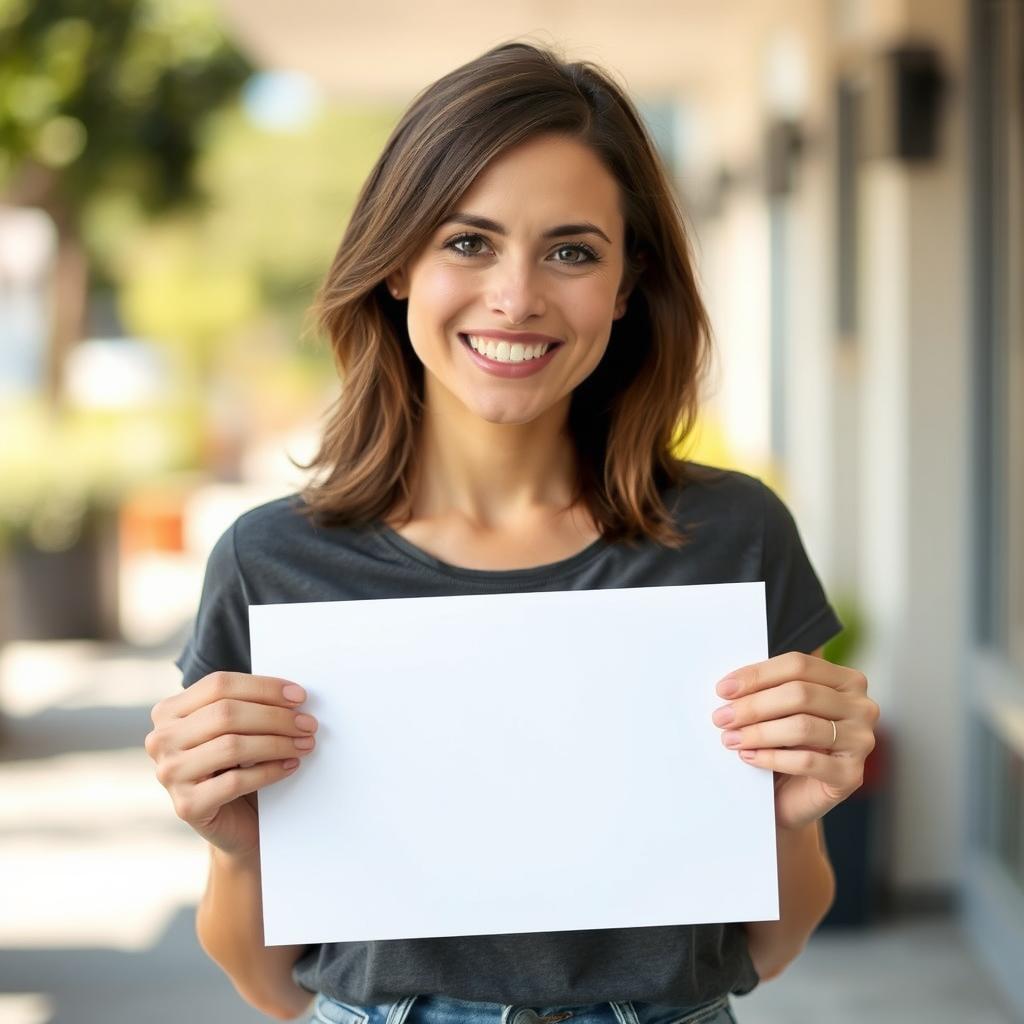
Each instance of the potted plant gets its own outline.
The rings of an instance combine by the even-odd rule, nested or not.
[[[118,519],[121,503],[133,490],[188,462],[191,437],[188,423],[172,411],[156,408],[118,412],[74,411],[55,413],[42,403],[26,401],[4,410],[5,429],[0,454],[0,548],[0,635],[4,640],[85,638],[118,639]]]

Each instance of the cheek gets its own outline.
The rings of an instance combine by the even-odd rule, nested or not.
[[[594,339],[594,345],[605,345],[612,329],[616,297],[604,281],[594,281],[575,295],[571,308],[573,329],[579,336]]]
[[[594,280],[578,292],[572,305],[572,328],[577,337],[587,339],[587,344],[580,349],[580,358],[574,378],[574,386],[591,374],[604,357],[614,323],[613,318],[616,295],[609,287],[607,281]]]
[[[473,296],[465,271],[443,265],[422,267],[412,278],[408,303],[407,326],[413,350],[421,363],[435,373],[442,373],[451,356],[452,331],[459,324],[464,312],[472,303]]]
[[[577,321],[591,333],[599,333],[612,317],[616,300],[616,289],[612,282],[612,276],[601,275],[585,281],[580,282],[581,287],[574,296],[575,300],[574,305]]]
[[[460,274],[456,268],[439,266],[426,268],[412,279],[409,300],[410,319],[431,321],[436,328],[439,319],[443,321],[446,316],[455,314],[468,298],[469,289],[465,273]]]

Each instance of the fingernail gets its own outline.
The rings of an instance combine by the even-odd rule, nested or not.
[[[752,761],[756,756],[756,751],[752,750],[745,750],[740,752],[741,758],[746,761]]]
[[[735,718],[735,713],[734,708],[730,705],[726,705],[717,709],[712,716],[715,724],[722,726],[730,724]]]
[[[733,676],[727,676],[717,684],[716,691],[721,697],[730,697],[737,693],[740,685],[738,679]]]
[[[300,686],[293,684],[289,684],[283,687],[282,693],[285,699],[290,702],[299,703],[306,699],[306,693]]]
[[[315,741],[311,735],[307,737],[294,738],[294,746],[299,749],[308,750],[313,748]]]
[[[295,721],[296,726],[301,729],[307,731],[313,731],[316,727],[316,722],[314,718],[306,714],[300,714],[296,716]]]
[[[722,740],[726,747],[734,747],[739,746],[741,739],[741,735],[740,731],[730,730],[723,733]]]
[[[288,759],[283,762],[282,766],[284,770],[289,771],[293,770],[298,767],[299,763],[300,763],[298,759]]]

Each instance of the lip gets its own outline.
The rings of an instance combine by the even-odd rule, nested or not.
[[[460,345],[476,365],[485,372],[493,376],[511,379],[516,379],[531,376],[541,371],[554,357],[561,347],[561,343],[555,344],[540,358],[518,363],[503,363],[492,360],[474,350],[463,332],[459,334]],[[541,335],[510,335],[506,332],[479,334],[471,332],[478,336],[496,337],[500,336],[504,341],[513,339],[521,341],[528,338],[533,338],[537,341],[545,341],[554,342],[554,339],[547,339]]]
[[[540,343],[557,344],[561,343],[561,339],[543,334],[530,332],[514,332],[496,329],[470,329],[460,332],[463,335],[471,335],[527,344],[535,344]]]

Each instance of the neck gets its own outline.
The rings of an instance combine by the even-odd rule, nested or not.
[[[563,513],[571,503],[576,471],[576,453],[567,429],[569,398],[529,423],[493,424],[473,414],[427,375],[425,405],[418,442],[413,487],[413,518],[418,519],[460,518],[473,527],[490,530]]]

